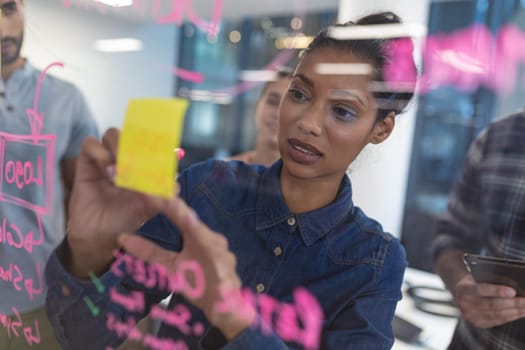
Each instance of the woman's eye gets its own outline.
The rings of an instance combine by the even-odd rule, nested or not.
[[[266,104],[272,107],[278,107],[280,103],[280,99],[278,98],[273,97],[266,99]]]
[[[354,109],[350,107],[344,106],[335,106],[331,109],[337,119],[339,119],[343,121],[350,121],[357,117],[357,111]]]
[[[289,91],[290,96],[296,100],[301,101],[306,101],[308,97],[307,96],[307,95],[300,90],[295,88],[290,88]]]

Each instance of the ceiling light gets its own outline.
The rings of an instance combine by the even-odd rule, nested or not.
[[[236,30],[234,30],[230,32],[229,37],[230,42],[235,43],[241,42],[240,41],[242,37],[240,32]]]
[[[415,23],[397,23],[393,24],[363,25],[340,26],[336,27],[333,26],[328,29],[328,36],[336,40],[369,39],[383,38],[388,39],[388,38],[411,37],[422,37],[426,35],[427,29],[424,25]]]
[[[311,36],[297,35],[299,36],[286,37],[282,37],[275,40],[275,47],[278,49],[303,49],[307,47],[314,38]]]
[[[240,80],[244,81],[255,82],[262,82],[275,81],[277,78],[277,72],[273,70],[245,70],[240,72]]]
[[[298,17],[295,17],[291,19],[290,23],[290,27],[294,30],[299,30],[302,28],[303,24],[303,23],[302,19]]]
[[[143,49],[143,45],[142,41],[136,39],[130,38],[120,38],[118,39],[111,39],[97,40],[94,45],[95,49],[102,52],[129,52],[140,51]]]
[[[326,75],[369,75],[372,71],[372,66],[368,64],[364,63],[320,63],[315,66],[317,74]]]
[[[93,0],[113,7],[124,7],[133,5],[133,0]]]

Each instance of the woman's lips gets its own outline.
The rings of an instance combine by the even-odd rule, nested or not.
[[[288,139],[288,147],[289,153],[292,159],[297,162],[304,164],[311,164],[319,159],[323,154],[314,146],[310,144],[302,142],[296,139]]]

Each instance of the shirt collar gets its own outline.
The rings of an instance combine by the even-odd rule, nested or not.
[[[258,196],[256,206],[256,230],[265,229],[282,223],[290,217],[294,217],[296,224],[299,228],[299,232],[306,246],[310,246],[337,226],[348,214],[353,206],[352,199],[352,191],[350,181],[346,175],[341,182],[339,191],[334,201],[325,207],[305,213],[299,214],[292,214],[284,201],[280,187],[280,182],[279,178],[283,161],[279,160],[269,168],[269,170],[262,175],[259,182]]]
[[[20,80],[22,80],[30,76],[34,73],[35,69],[28,61],[27,59],[26,59],[23,66],[12,73],[12,74],[7,82],[8,85],[13,84]]]

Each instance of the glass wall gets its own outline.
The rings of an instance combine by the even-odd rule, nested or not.
[[[221,24],[222,29],[218,37],[212,39],[205,33],[197,29],[194,24],[186,23],[182,26],[180,33],[179,63],[182,68],[205,73],[206,80],[200,84],[181,79],[177,81],[177,95],[188,96],[193,100],[187,113],[182,145],[188,156],[180,163],[183,168],[194,162],[212,157],[221,158],[254,148],[255,132],[253,108],[260,92],[261,82],[246,80],[244,72],[257,70],[274,69],[280,66],[294,67],[302,46],[324,26],[335,22],[337,14],[335,10],[303,15],[267,16],[246,18],[235,21],[226,21]],[[304,36],[305,40],[299,41],[294,48],[285,41],[297,36]]]
[[[484,84],[479,84],[475,72],[457,69],[452,71],[441,70],[441,77],[450,80],[420,95],[414,136],[410,169],[401,237],[406,248],[410,266],[432,271],[431,246],[436,219],[443,214],[446,208],[449,194],[463,167],[463,162],[467,151],[472,141],[489,122],[498,116],[512,111],[522,106],[524,100],[515,97],[522,91],[522,79],[517,78],[510,93],[490,89]],[[457,44],[457,52],[471,53],[473,58],[481,61],[481,52],[488,52],[496,56],[496,47],[491,47],[488,38],[497,38],[500,31],[506,24],[512,23],[523,26],[523,2],[517,1],[478,0],[474,1],[442,2],[431,2],[428,29],[428,38],[441,38],[443,44],[440,48],[443,52]],[[423,77],[444,68],[439,66],[423,66]],[[465,64],[470,64],[465,57],[461,58]],[[451,16],[452,13],[461,13],[461,16]]]

